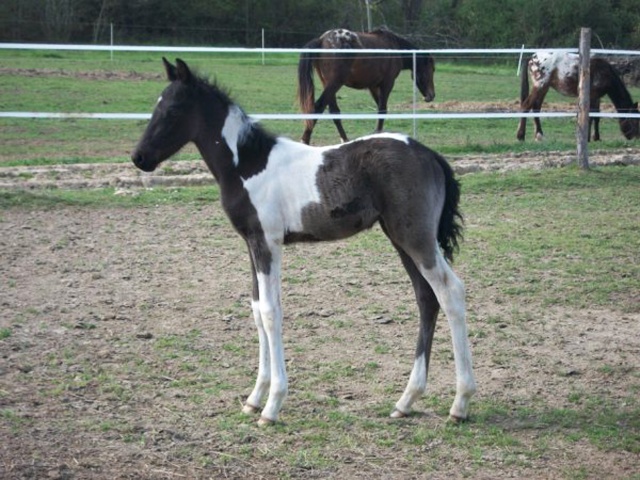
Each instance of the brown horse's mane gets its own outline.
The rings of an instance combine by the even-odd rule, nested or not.
[[[397,34],[386,28],[382,27],[378,27],[370,32],[369,33],[383,37],[396,44],[399,49],[405,49],[409,50],[418,49],[415,45],[405,38]]]
[[[384,27],[379,27],[368,33],[386,39],[388,43],[395,46],[395,48],[403,50],[418,50],[417,46],[405,38]],[[411,69],[413,66],[412,58],[408,56],[403,56],[402,59],[403,65],[403,69]],[[432,61],[432,57],[428,55],[418,55],[418,62],[427,62]]]

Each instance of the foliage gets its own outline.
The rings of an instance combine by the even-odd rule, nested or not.
[[[301,47],[310,39],[328,29],[341,26],[353,29],[366,29],[370,16],[372,26],[383,25],[414,38],[427,47],[465,46],[484,47],[511,47],[523,44],[536,47],[567,47],[576,45],[580,27],[592,27],[596,46],[640,49],[640,11],[635,0],[542,0],[535,2],[520,0],[369,0],[369,14],[364,0],[345,2],[338,0],[315,1],[311,0],[245,0],[241,2],[226,0],[175,2],[163,0],[6,0],[0,4],[0,41],[92,42],[108,43],[110,38],[110,23],[114,25],[116,43],[206,44],[260,46],[263,28],[267,46]]]

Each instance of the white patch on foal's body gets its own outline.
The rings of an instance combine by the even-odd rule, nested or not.
[[[257,211],[263,230],[277,236],[283,235],[287,232],[301,232],[303,228],[301,212],[303,208],[312,203],[319,203],[321,199],[316,182],[316,177],[318,169],[324,160],[323,152],[327,149],[308,146],[285,138],[278,138],[269,155],[266,168],[258,174],[243,180],[244,186],[247,190],[252,203]]]
[[[279,136],[269,155],[266,169],[257,174],[242,181],[257,212],[264,231],[276,236],[291,232],[303,232],[302,209],[312,203],[319,203],[321,199],[316,180],[318,170],[325,158],[324,154],[328,151],[341,148],[349,144],[379,138],[388,138],[408,144],[410,139],[406,135],[391,133],[380,133],[361,137],[345,144],[317,147],[307,145]],[[237,146],[230,146],[236,156]]]

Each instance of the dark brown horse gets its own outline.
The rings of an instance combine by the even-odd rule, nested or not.
[[[553,88],[564,96],[578,97],[579,70],[578,66],[579,58],[577,54],[562,52],[539,52],[532,55],[527,64],[527,68],[521,68],[521,111],[526,112],[530,111],[539,112],[549,88]],[[601,58],[591,58],[590,63],[590,112],[599,112],[601,98],[605,95],[609,96],[618,113],[627,113],[638,114],[638,103],[633,101],[621,78],[609,62]],[[628,140],[640,136],[639,119],[620,117],[619,122],[621,131]],[[594,127],[593,141],[600,141],[599,124],[600,117],[590,117],[589,140],[591,140],[591,123]],[[522,117],[520,121],[517,136],[518,140],[524,140],[526,131],[526,118]],[[535,139],[540,141],[543,137],[540,119],[534,116],[535,130]],[[529,94],[529,76],[533,83],[533,88]]]
[[[387,102],[397,77],[401,70],[409,69],[413,73],[413,55],[385,54],[376,53],[364,54],[310,53],[303,52],[300,57],[298,68],[298,98],[301,109],[304,113],[323,113],[327,106],[332,114],[340,114],[336,96],[337,92],[343,85],[356,89],[369,89],[381,115],[387,113]],[[309,49],[372,49],[417,50],[415,46],[407,40],[386,29],[377,29],[371,32],[354,32],[344,29],[329,30],[303,47]],[[414,80],[425,101],[430,102],[435,98],[434,75],[435,67],[433,57],[428,54],[417,54],[416,59],[416,76]],[[324,89],[317,101],[314,100],[313,68],[317,72]],[[308,145],[314,127],[317,120],[306,120],[302,141]],[[339,119],[333,120],[343,142],[347,140],[347,136]],[[384,118],[377,121],[376,133],[383,131]]]

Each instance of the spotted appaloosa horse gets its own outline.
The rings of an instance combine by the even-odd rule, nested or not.
[[[527,64],[527,68],[521,68],[521,111],[526,112],[530,111],[539,112],[549,88],[553,88],[564,96],[578,97],[579,71],[579,56],[573,53],[561,52],[539,52],[532,55]],[[600,99],[607,94],[619,113],[639,113],[637,102],[633,102],[629,93],[620,77],[611,64],[602,58],[595,57],[590,59],[590,112],[600,112]],[[640,136],[639,119],[620,117],[619,122],[621,131],[628,140]],[[600,140],[599,123],[600,117],[590,117],[589,139],[591,139],[591,123],[594,127],[593,141]],[[517,135],[518,140],[524,140],[526,131],[526,117],[520,119]],[[543,137],[540,119],[534,116],[535,132],[535,139],[540,141]],[[529,94],[529,76],[534,84]]]
[[[283,245],[293,242],[334,240],[344,238],[371,227],[378,222],[398,252],[415,290],[420,316],[420,327],[414,364],[406,389],[396,405],[392,417],[408,416],[412,405],[426,389],[430,353],[438,311],[441,306],[448,319],[452,336],[458,389],[450,413],[451,419],[467,419],[469,401],[476,389],[466,328],[464,287],[449,265],[460,235],[459,186],[449,165],[440,155],[406,136],[394,134],[377,134],[338,146],[313,147],[269,134],[251,120],[219,87],[193,74],[184,62],[178,59],[175,66],[163,59],[170,84],[162,92],[146,130],[131,157],[135,165],[145,171],[151,171],[189,142],[194,142],[219,185],[222,205],[232,224],[248,245],[251,260],[253,285],[252,310],[259,337],[259,366],[256,384],[242,411],[249,413],[257,411],[264,397],[268,394],[259,422],[264,424],[276,421],[288,390],[282,339],[281,260]]]
[[[368,53],[323,53],[303,52],[300,56],[298,68],[298,91],[297,95],[301,109],[305,113],[323,113],[327,106],[332,114],[340,114],[336,94],[343,85],[356,89],[369,89],[380,114],[387,114],[387,102],[397,77],[402,70],[410,69],[413,78],[413,59],[411,55]],[[416,46],[402,37],[386,29],[377,29],[370,32],[355,32],[345,29],[336,29],[328,31],[307,43],[303,48],[310,49],[374,49],[417,50]],[[435,98],[434,76],[435,64],[433,57],[428,54],[417,54],[416,59],[416,74],[415,83],[427,103]],[[313,129],[317,120],[305,120],[305,129],[302,136],[302,142],[309,144]],[[323,91],[317,101],[314,98],[313,68],[316,71],[323,85]],[[334,122],[342,141],[347,141],[347,136],[340,120],[335,118]],[[384,118],[379,118],[375,130],[378,134],[383,130]]]

